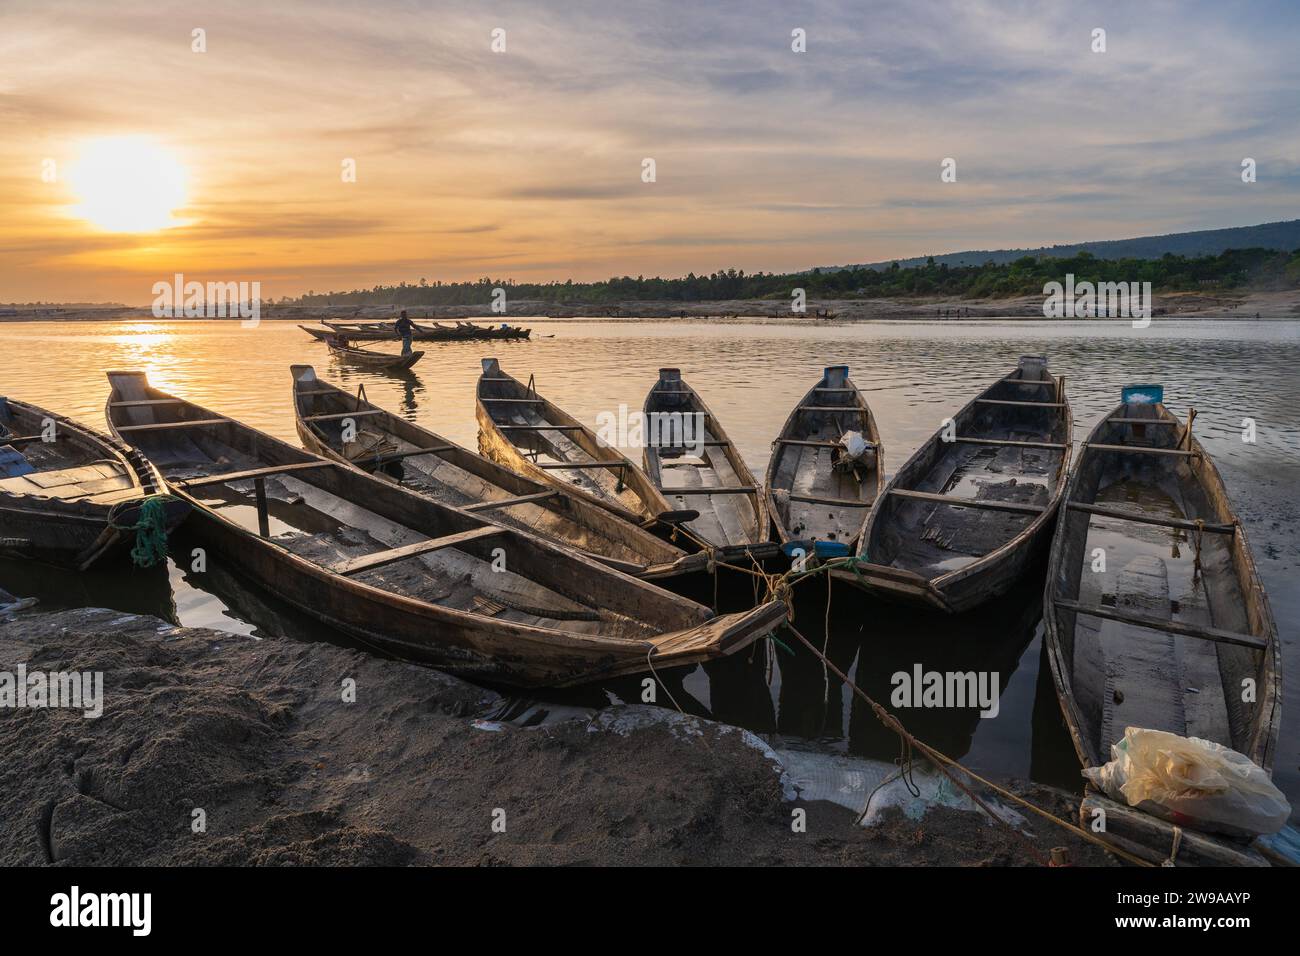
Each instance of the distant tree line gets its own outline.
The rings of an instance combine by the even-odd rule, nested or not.
[[[788,299],[795,288],[803,288],[809,298],[899,298],[929,296],[964,298],[995,298],[1042,294],[1044,285],[1072,273],[1077,282],[1150,282],[1158,292],[1245,289],[1277,290],[1300,287],[1300,250],[1290,252],[1250,248],[1197,257],[1168,254],[1156,259],[1100,259],[1085,251],[1071,257],[1026,256],[1008,263],[988,262],[979,266],[951,266],[928,260],[925,265],[905,268],[896,263],[884,270],[858,267],[785,274],[751,273],[735,269],[675,278],[622,276],[592,283],[564,282],[530,283],[488,278],[467,282],[421,281],[345,292],[308,293],[291,302],[306,305],[391,305],[400,306],[477,305],[491,302],[493,288],[504,288],[511,299],[600,304],[633,300],[690,302],[736,299]]]

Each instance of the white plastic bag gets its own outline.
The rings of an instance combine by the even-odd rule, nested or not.
[[[859,431],[851,430],[845,432],[839,439],[834,462],[835,466],[842,471],[847,471],[859,465],[865,466],[869,464],[874,453],[874,448]]]
[[[1214,742],[1155,730],[1127,727],[1124,738],[1112,747],[1112,761],[1099,768],[1085,768],[1082,773],[1092,784],[1113,799],[1180,825],[1238,836],[1252,836],[1275,833],[1286,824],[1292,808],[1265,771],[1242,754]]]

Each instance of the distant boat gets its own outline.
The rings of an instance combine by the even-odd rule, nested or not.
[[[774,443],[765,481],[767,505],[779,541],[789,550],[799,547],[808,555],[848,556],[855,546],[868,513],[883,486],[883,448],[874,417],[863,396],[849,378],[848,366],[828,366],[820,380],[808,391],[792,411]]]
[[[413,351],[406,355],[396,355],[379,352],[374,352],[362,349],[338,344],[332,341],[327,341],[330,352],[339,359],[349,364],[392,371],[406,370],[412,367],[425,353],[421,351]]]
[[[1067,489],[1052,546],[1045,596],[1046,651],[1061,708],[1080,761],[1086,768],[1103,766],[1129,726],[1203,738],[1235,750],[1269,771],[1277,753],[1282,693],[1278,632],[1243,529],[1212,459],[1194,435],[1163,406],[1163,390],[1154,385],[1126,389],[1128,399],[1098,424],[1082,447]],[[1197,831],[1188,821],[1164,821],[1088,791],[1083,811],[1106,810],[1106,838],[1148,859],[1163,862],[1177,845],[1175,822],[1181,831],[1178,862],[1218,864],[1254,862],[1242,842]]]
[[[1045,357],[1027,355],[1010,375],[999,378],[947,422],[898,470],[868,518],[858,550],[858,562],[852,570],[834,572],[841,580],[894,600],[933,607],[952,613],[968,610],[1010,589],[1035,556],[1045,555],[1068,473],[1073,422],[1062,380],[1049,374]]]
[[[108,437],[53,412],[9,398],[0,398],[0,556],[31,559],[84,571],[117,556],[136,542],[135,526],[140,523],[145,502],[152,499],[158,502],[159,530],[170,533],[189,513],[189,505],[168,496],[168,489],[159,472],[143,455]]]
[[[210,556],[287,603],[377,649],[462,675],[524,687],[561,686],[710,660],[738,651],[773,629],[786,613],[780,600],[744,612],[714,617],[704,606],[607,567],[569,549],[418,494],[340,462],[315,456],[241,423],[152,388],[142,372],[112,372],[108,417],[114,432],[152,455],[177,495],[194,506],[193,534]]]
[[[498,327],[483,327],[460,321],[453,328],[437,324],[427,325],[413,322],[412,339],[423,341],[451,341],[528,339],[531,329],[505,325]],[[335,320],[323,319],[322,323],[334,332],[343,334],[350,338],[360,340],[397,340],[401,338],[392,321],[374,322],[343,322]],[[323,338],[322,330],[299,326],[317,338]]]

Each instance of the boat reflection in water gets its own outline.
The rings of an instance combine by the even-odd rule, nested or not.
[[[920,739],[958,760],[969,753],[982,720],[997,721],[997,747],[1022,756],[1030,750],[1031,713],[1061,734],[1060,711],[1038,706],[1045,689],[1020,686],[1013,702],[1003,695],[996,717],[980,718],[980,707],[895,707],[893,674],[915,671],[985,675],[985,685],[1005,695],[1013,676],[1041,629],[1042,568],[1010,592],[973,612],[955,615],[885,603],[855,589],[835,586],[828,611],[825,578],[808,578],[795,586],[795,627],[871,697],[895,714]],[[745,728],[765,737],[811,740],[828,749],[890,761],[899,756],[899,740],[845,684],[787,630],[783,628],[739,654],[694,668],[658,669],[659,685],[649,692],[642,678],[611,681],[531,698],[529,703],[599,707],[614,703],[649,703]],[[751,604],[750,586],[733,580],[717,594],[721,611]],[[1068,785],[1077,784],[1077,765],[1056,777]],[[1072,759],[1068,738],[1055,738],[1054,747]],[[1049,680],[1045,691],[1047,704],[1056,707]],[[711,604],[711,595],[692,593],[694,599]],[[1026,660],[1037,661],[1036,648]],[[1051,747],[1046,731],[1040,739]],[[1035,744],[1041,735],[1033,728]]]
[[[794,623],[809,641],[823,646],[830,660],[867,694],[895,715],[913,735],[957,760],[967,754],[983,719],[1022,723],[1024,715],[1002,712],[999,702],[1034,635],[1041,616],[1041,579],[1032,575],[1023,586],[975,611],[957,616],[921,609],[908,609],[859,595],[851,588],[832,592],[827,633],[826,590],[812,585],[796,601],[799,614]],[[899,737],[880,722],[869,706],[796,640],[790,651],[778,650],[782,684],[777,698],[777,728],[780,733],[842,742],[853,755],[890,760],[900,755]],[[978,693],[961,708],[950,700],[942,706],[898,706],[895,696],[912,687],[908,703],[921,696],[921,687],[915,687],[918,670],[921,675],[968,675],[970,686],[986,690],[989,717],[982,717]],[[1012,732],[1023,736],[1027,728],[1016,726]]]
[[[169,568],[160,564],[150,568],[135,568],[129,560],[109,562],[87,571],[82,572],[28,560],[0,559],[0,587],[19,598],[32,597],[38,600],[35,611],[50,611],[74,608],[107,608],[131,614],[151,615],[173,624],[180,623],[169,577]]]

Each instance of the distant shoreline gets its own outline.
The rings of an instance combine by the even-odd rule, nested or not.
[[[809,300],[803,313],[792,312],[788,302],[772,300],[738,300],[699,302],[627,301],[614,304],[556,303],[533,300],[510,302],[506,314],[493,312],[489,305],[435,306],[399,305],[310,307],[286,304],[263,307],[260,320],[312,324],[327,320],[374,321],[393,319],[404,307],[415,321],[454,319],[499,322],[593,319],[612,321],[701,320],[739,322],[761,320],[840,322],[883,321],[976,321],[1045,320],[1042,296],[1024,296],[1007,299],[869,299]],[[1152,318],[1235,320],[1300,320],[1300,289],[1277,292],[1257,292],[1231,296],[1206,293],[1155,294]],[[148,306],[99,308],[51,306],[0,313],[0,322],[111,321],[245,321],[237,317],[226,319],[156,319]],[[1099,317],[1085,321],[1129,321]]]

